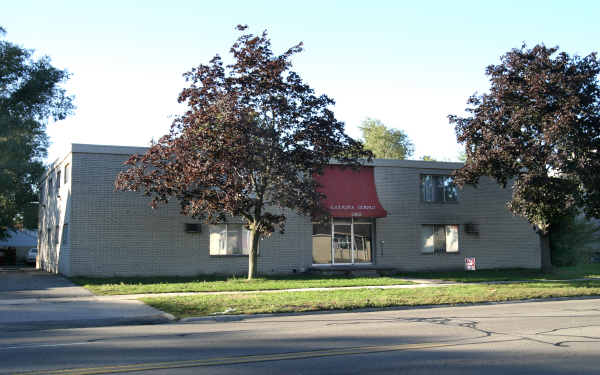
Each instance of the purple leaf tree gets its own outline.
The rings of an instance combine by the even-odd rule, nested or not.
[[[362,159],[370,159],[372,154],[364,149],[362,144],[344,133],[344,124],[336,119],[331,109],[334,101],[325,95],[317,95],[291,68],[290,57],[302,51],[302,43],[295,45],[280,55],[274,55],[267,35],[264,31],[261,35],[242,34],[230,49],[234,61],[225,67],[218,54],[206,65],[200,65],[184,75],[189,85],[179,94],[179,101],[187,104],[188,110],[173,122],[170,133],[164,136],[143,155],[134,155],[126,163],[130,168],[119,174],[116,181],[117,190],[140,191],[150,197],[152,206],[175,199],[179,202],[182,214],[199,219],[206,223],[224,223],[230,218],[240,218],[250,233],[248,279],[255,277],[259,240],[269,236],[276,230],[284,231],[286,209],[305,215],[324,215],[318,204],[322,197],[312,176],[320,174],[332,158],[343,164],[354,167],[360,165]],[[237,26],[239,32],[244,32],[247,26]]]
[[[552,268],[549,239],[553,223],[564,215],[583,212],[589,216],[600,217],[600,89],[598,83],[600,62],[594,53],[582,58],[540,45],[528,50],[524,44],[520,49],[514,49],[502,56],[500,64],[487,66],[486,73],[490,79],[491,87],[489,93],[471,96],[468,100],[467,117],[449,116],[450,123],[454,124],[458,141],[466,146],[466,163],[455,175],[458,184],[476,184],[481,176],[490,176],[502,185],[512,184],[513,194],[508,206],[512,212],[525,218],[534,226],[540,237],[543,271]]]

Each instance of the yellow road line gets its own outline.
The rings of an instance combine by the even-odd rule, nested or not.
[[[313,351],[296,352],[276,354],[258,355],[217,358],[198,360],[177,361],[123,365],[83,368],[48,370],[44,370],[20,373],[15,375],[39,375],[43,374],[54,375],[86,375],[120,373],[135,371],[167,369],[190,367],[225,365],[270,361],[304,359],[320,357],[363,354],[383,352],[434,348],[458,345],[464,345],[477,343],[478,342],[455,342],[407,344],[376,346],[367,346],[350,348],[334,349],[328,349]],[[506,341],[512,341],[515,339],[502,339],[500,340],[490,340],[478,343],[484,343]]]

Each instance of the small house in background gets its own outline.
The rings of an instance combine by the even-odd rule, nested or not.
[[[477,269],[504,268],[541,268],[541,257],[538,237],[526,221],[511,214],[505,205],[512,195],[510,189],[503,189],[490,179],[482,178],[478,186],[459,189],[451,178],[452,171],[463,165],[458,163],[378,159],[356,171],[331,165],[318,178],[327,197],[323,204],[333,218],[328,222],[315,222],[310,218],[288,211],[285,234],[276,233],[259,243],[258,273],[292,273],[310,270],[357,269],[380,269],[406,271],[464,269],[465,258],[477,258]],[[239,219],[231,218],[226,223],[207,225],[181,215],[178,203],[174,200],[153,210],[149,205],[149,198],[140,193],[115,191],[114,184],[117,174],[126,168],[123,164],[131,155],[144,153],[147,148],[74,144],[69,152],[50,166],[41,183],[39,242],[39,264],[43,269],[67,275],[104,276],[128,276],[222,274],[242,274],[247,273],[249,234]]]
[[[22,229],[24,230],[12,230],[8,231],[8,237],[3,240],[0,240],[0,250],[6,250],[10,248],[16,249],[16,256],[14,261],[19,264],[20,263],[25,263],[27,255],[28,250],[32,248],[37,248],[38,243],[37,236],[37,232],[32,230]],[[11,258],[11,263],[13,262]]]

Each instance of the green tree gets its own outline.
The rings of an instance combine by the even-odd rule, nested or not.
[[[436,161],[436,159],[435,159],[429,155],[424,155],[422,158],[423,161]]]
[[[363,121],[359,127],[362,133],[362,137],[364,141],[365,148],[373,152],[375,157],[385,159],[405,159],[411,156],[414,152],[414,146],[407,135],[403,131],[386,127],[380,120],[368,118]]]
[[[60,120],[65,118],[73,109],[72,100],[59,85],[68,79],[68,73],[53,67],[48,57],[33,59],[33,50],[28,50],[2,39],[0,43],[0,238],[5,237],[6,230],[25,226],[34,229],[37,225],[37,210],[32,209],[31,202],[37,201],[37,183],[44,169],[42,160],[47,154],[48,139],[45,131],[48,119]],[[0,27],[0,37],[5,36],[5,30]]]
[[[557,266],[572,266],[583,263],[588,263],[593,253],[597,251],[597,247],[600,242],[600,227],[596,222],[588,220],[584,217],[573,215],[567,215],[554,222],[552,226],[553,229],[550,235],[550,242],[552,253],[552,263]]]
[[[305,215],[318,214],[320,201],[323,197],[316,189],[315,174],[321,174],[333,157],[345,165],[359,167],[362,158],[370,159],[373,154],[363,149],[362,143],[354,140],[344,133],[344,124],[336,119],[330,108],[335,102],[325,95],[316,96],[313,91],[291,68],[290,58],[301,51],[302,44],[295,45],[281,55],[274,55],[267,35],[244,34],[232,45],[233,63],[224,67],[220,56],[215,56],[208,65],[201,65],[184,75],[191,84],[180,93],[179,102],[186,102],[190,109],[173,122],[170,133],[162,137],[143,155],[134,155],[126,162],[131,167],[117,177],[116,186],[119,190],[142,191],[152,198],[152,206],[174,199],[179,201],[182,214],[200,219],[209,224],[226,222],[228,217],[241,218],[250,234],[249,244],[248,280],[255,276],[259,239],[270,236],[277,228],[283,233],[286,208]],[[246,30],[246,26],[237,26],[240,31]]]
[[[558,48],[547,48],[543,44],[530,48],[513,49],[503,56],[500,64],[487,66],[486,74],[490,77],[491,86],[490,93],[469,97],[468,117],[449,116],[450,123],[454,123],[458,141],[466,146],[467,159],[465,165],[455,173],[458,184],[476,184],[481,176],[490,176],[504,186],[513,182],[513,194],[508,206],[511,211],[526,218],[536,229],[540,238],[543,270],[551,270],[550,239],[553,224],[563,217],[582,211],[589,217],[600,217],[600,126],[600,88],[598,82],[600,62],[594,53],[582,58],[558,52]]]

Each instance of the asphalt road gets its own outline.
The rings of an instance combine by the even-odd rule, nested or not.
[[[453,374],[600,374],[600,299],[577,300],[379,311],[375,312],[333,313],[259,317],[228,321],[207,320],[195,322],[152,325],[24,331],[0,333],[0,373],[17,373],[29,371],[56,374],[136,373],[149,374]]]

